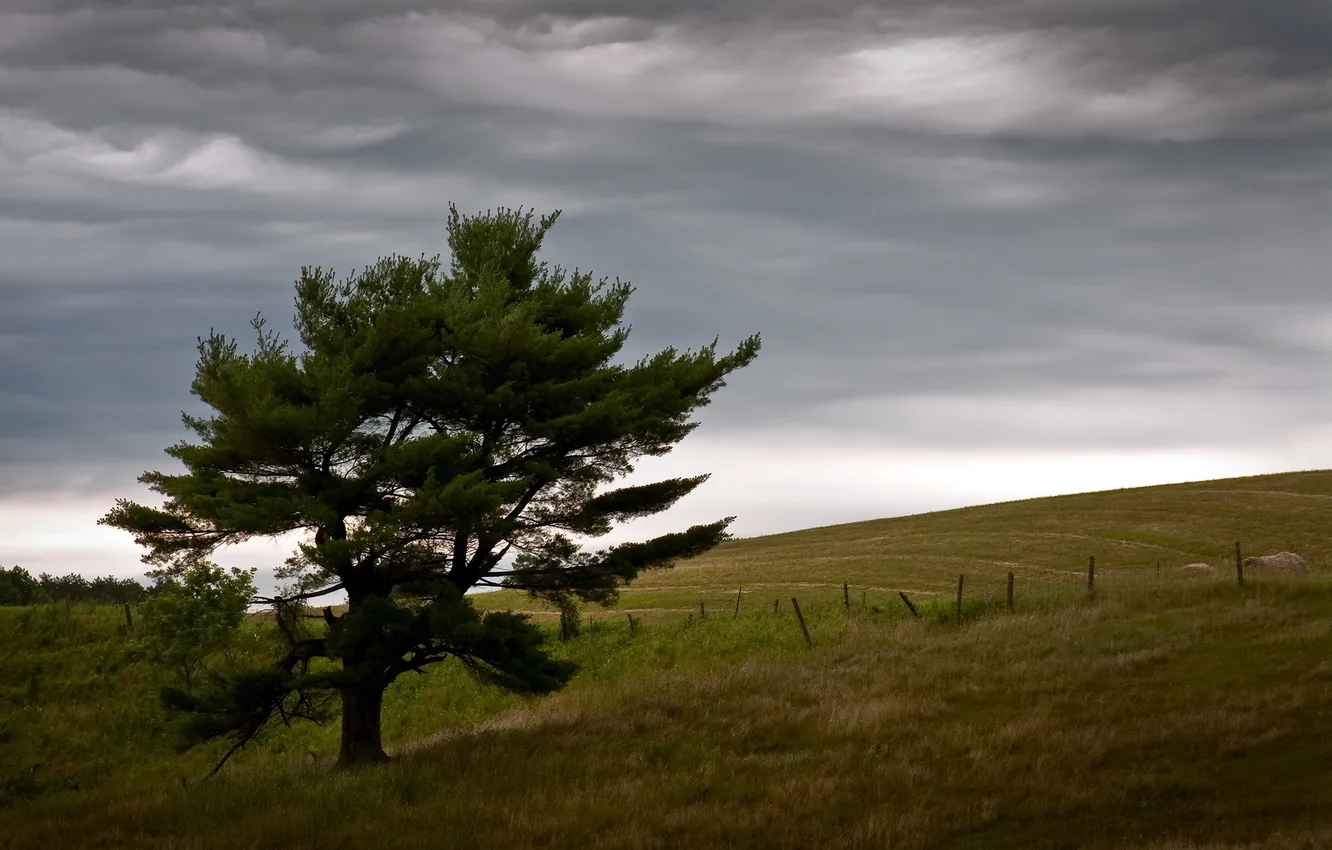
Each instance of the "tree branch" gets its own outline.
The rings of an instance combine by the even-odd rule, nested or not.
[[[288,673],[299,663],[307,665],[311,659],[319,657],[329,657],[325,642],[322,638],[313,638],[301,641],[291,648],[287,656],[278,663],[279,667]]]
[[[452,576],[460,576],[464,572],[468,562],[467,560],[468,532],[461,526],[455,531],[451,555],[452,564],[448,573]]]
[[[422,417],[419,415],[414,415],[402,432],[398,435],[397,442],[401,443],[405,441],[422,421]]]
[[[344,589],[343,583],[339,582],[324,589],[307,592],[291,596],[263,597],[257,597],[251,600],[249,604],[281,604],[315,598]]]
[[[400,405],[394,412],[389,428],[380,449],[381,458],[393,442],[400,420],[403,410]]]
[[[227,751],[213,768],[204,776],[204,781],[208,781],[219,772],[232,755],[241,749],[253,739],[254,735],[250,735],[239,738]]]

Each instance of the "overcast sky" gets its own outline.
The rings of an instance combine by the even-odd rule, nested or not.
[[[467,214],[502,206],[564,211],[546,241],[544,260],[631,281],[629,356],[763,333],[764,350],[702,413],[703,426],[670,457],[641,466],[641,475],[714,473],[712,479],[670,513],[629,530],[642,535],[734,513],[740,536],[1021,497],[1332,465],[1332,6],[1323,0],[910,0],[880,4],[816,0],[479,0],[469,3],[258,0],[196,3],[0,0],[0,562],[36,571],[135,574],[143,569],[129,535],[94,525],[119,496],[150,499],[137,474],[177,468],[161,450],[182,438],[197,337],[213,328],[250,339],[247,321],[258,311],[289,332],[294,282],[304,264],[351,273],[387,254],[444,254],[448,201]],[[223,564],[269,568],[286,556],[286,544],[251,544],[218,557]]]

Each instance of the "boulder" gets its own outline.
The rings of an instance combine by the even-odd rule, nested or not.
[[[1194,573],[1209,572],[1214,569],[1211,565],[1204,563],[1191,563],[1181,567],[1179,571],[1186,573]]]
[[[1281,552],[1272,555],[1248,557],[1243,559],[1243,566],[1245,570],[1273,572],[1307,573],[1307,564],[1301,556],[1288,552]]]

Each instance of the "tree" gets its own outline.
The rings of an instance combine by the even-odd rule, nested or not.
[[[150,598],[140,605],[140,640],[152,659],[178,673],[187,691],[192,687],[195,672],[204,659],[227,646],[243,619],[255,590],[252,570],[248,572],[233,568],[229,572],[207,561],[201,561],[174,575],[164,575]]]
[[[233,677],[179,706],[198,713],[200,737],[225,737],[239,748],[272,721],[317,716],[321,693],[341,697],[340,764],[385,761],[380,732],[383,690],[399,675],[454,656],[482,679],[525,693],[549,693],[569,681],[575,666],[547,654],[544,634],[525,617],[503,612],[478,613],[464,593],[474,587],[510,587],[566,607],[571,599],[609,604],[638,573],[700,554],[724,540],[731,517],[655,538],[587,552],[578,538],[604,536],[616,522],[664,511],[703,482],[707,475],[604,490],[642,457],[664,455],[697,426],[690,416],[759,352],[757,334],[720,356],[716,340],[696,351],[665,350],[629,365],[615,362],[630,332],[621,322],[632,286],[537,263],[535,255],[558,212],[540,219],[509,210],[462,219],[451,204],[447,230],[452,263],[445,275],[438,259],[389,257],[338,284],[330,271],[304,267],[296,285],[295,326],[304,350],[296,354],[255,316],[255,352],[239,354],[236,341],[215,333],[201,339],[192,392],[215,411],[208,417],[181,414],[200,442],[167,448],[188,470],[183,474],[146,473],[138,479],[166,498],[160,509],[121,499],[100,522],[132,532],[150,564],[175,571],[227,544],[297,532],[306,534],[280,575],[291,587],[272,599],[289,649],[271,668]],[[293,605],[345,591],[346,612],[325,608],[323,633],[302,630]]]
[[[18,565],[10,569],[0,568],[0,606],[45,604],[55,601],[80,602],[89,601],[102,604],[119,604],[139,601],[149,592],[136,580],[108,575],[90,580],[76,573],[57,577],[43,572],[36,578]]]
[[[50,601],[49,597],[37,579],[20,566],[16,565],[10,570],[0,568],[0,606],[24,606]]]

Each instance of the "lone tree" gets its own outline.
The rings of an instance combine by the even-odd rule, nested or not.
[[[289,648],[268,667],[214,679],[210,687],[166,694],[177,707],[191,712],[197,739],[226,738],[232,745],[220,764],[274,720],[318,719],[333,696],[341,701],[340,765],[382,761],[381,710],[384,690],[399,675],[454,656],[481,678],[517,691],[542,694],[564,686],[576,668],[546,654],[544,633],[522,615],[477,612],[463,592],[479,586],[516,588],[566,608],[573,599],[609,604],[638,573],[703,553],[724,540],[731,517],[648,540],[585,552],[576,538],[604,536],[615,522],[662,512],[704,481],[707,475],[597,491],[632,470],[637,457],[663,455],[697,426],[690,415],[760,350],[757,334],[719,357],[714,342],[693,353],[670,348],[630,365],[613,362],[630,333],[620,320],[633,287],[536,263],[535,256],[558,211],[539,220],[512,210],[461,219],[451,204],[447,236],[453,259],[446,275],[437,259],[389,257],[340,284],[320,268],[303,267],[296,285],[295,326],[305,350],[295,353],[256,316],[254,353],[238,353],[236,341],[214,332],[202,339],[192,391],[215,412],[207,418],[181,414],[199,440],[166,449],[188,469],[184,475],[147,472],[138,479],[166,498],[161,510],[121,499],[100,522],[131,532],[163,574],[185,570],[223,545],[298,532],[306,535],[278,575],[291,583],[283,595],[255,600],[273,605]],[[322,633],[304,629],[297,613],[307,601],[339,592],[347,594],[345,614],[324,607]]]

